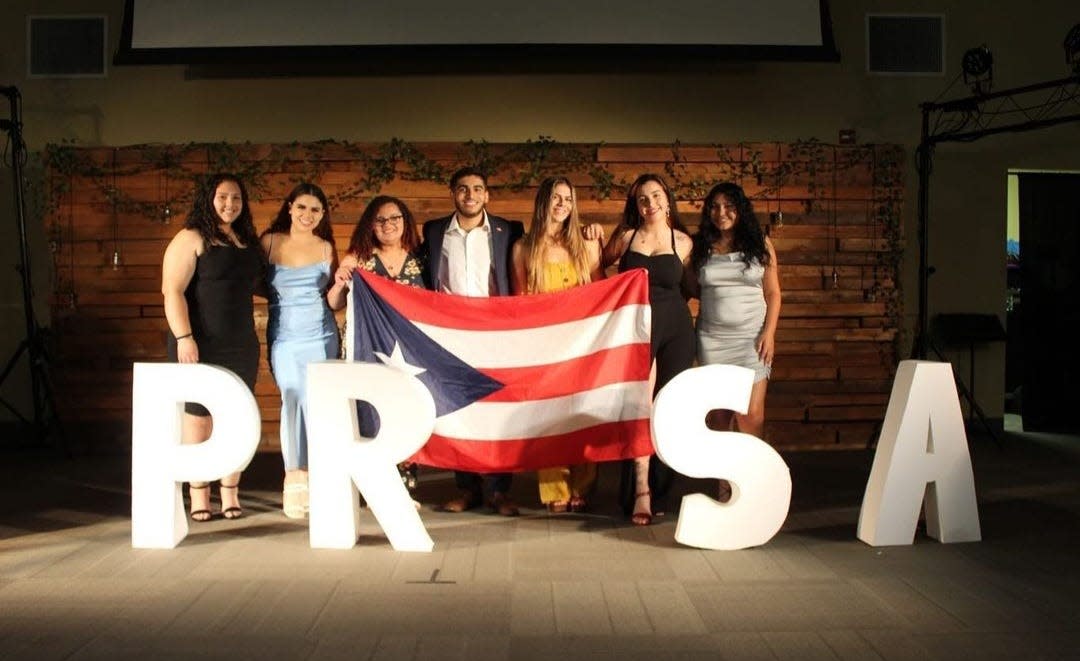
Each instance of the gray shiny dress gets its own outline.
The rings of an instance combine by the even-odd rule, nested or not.
[[[699,271],[700,307],[697,323],[698,357],[701,364],[732,364],[755,370],[755,382],[769,377],[770,368],[760,360],[755,346],[764,326],[766,311],[766,304],[763,293],[763,279],[765,268],[755,259],[747,269],[741,252],[713,254]]]

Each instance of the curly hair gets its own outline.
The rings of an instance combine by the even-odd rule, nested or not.
[[[231,182],[237,185],[241,194],[242,206],[240,214],[230,225],[239,242],[248,247],[258,240],[249,204],[249,199],[242,181],[235,174],[219,173],[205,178],[198,184],[192,206],[184,224],[185,228],[197,231],[206,245],[218,244],[229,245],[232,240],[220,229],[221,220],[214,206],[214,200],[217,189],[222,183]]]
[[[414,218],[407,206],[402,200],[394,196],[380,195],[371,200],[361,215],[351,236],[347,252],[356,256],[361,263],[371,258],[373,251],[378,245],[374,229],[374,223],[377,212],[383,205],[391,203],[397,206],[403,217],[402,247],[410,254],[414,254],[419,246],[419,239],[418,232]]]
[[[765,242],[765,236],[752,204],[741,187],[734,183],[725,182],[714,185],[704,199],[698,231],[693,237],[692,266],[697,271],[708,261],[713,245],[721,238],[721,232],[712,220],[712,212],[720,198],[725,198],[736,207],[736,220],[733,230],[733,251],[742,253],[746,269],[755,261],[766,267],[770,263],[770,258]]]
[[[591,278],[588,254],[582,232],[578,213],[576,191],[569,179],[560,176],[545,178],[538,187],[534,205],[532,223],[526,236],[522,239],[527,258],[527,291],[534,293],[539,292],[543,281],[542,269],[545,249],[544,241],[548,219],[551,213],[553,192],[556,186],[562,184],[570,188],[572,205],[570,215],[565,222],[561,233],[563,242],[578,273],[578,284],[587,284]]]
[[[330,208],[325,194],[319,186],[306,182],[302,182],[295,187],[285,199],[270,226],[264,231],[263,235],[275,233],[288,234],[291,228],[292,222],[290,208],[293,202],[302,195],[308,195],[317,198],[323,207],[323,216],[320,222],[313,230],[313,234],[334,246],[334,240],[331,222]]]
[[[669,212],[668,221],[669,226],[686,234],[690,233],[680,220],[674,193],[660,175],[652,173],[646,173],[639,176],[628,189],[622,220],[612,234],[613,238],[620,236],[629,230],[635,230],[641,227],[644,221],[639,212],[637,199],[641,188],[648,182],[654,182],[661,186],[667,198]]]

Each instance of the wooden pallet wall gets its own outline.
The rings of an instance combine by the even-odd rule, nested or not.
[[[336,242],[342,250],[366,202],[379,191],[403,198],[420,221],[453,211],[445,175],[470,162],[492,167],[490,211],[529,222],[537,181],[548,174],[568,174],[577,186],[581,219],[614,228],[622,211],[626,185],[642,172],[660,172],[678,189],[681,218],[692,230],[697,227],[704,193],[718,180],[736,181],[745,187],[777,247],[783,301],[774,369],[767,401],[767,440],[779,449],[864,447],[883,415],[896,362],[896,339],[901,318],[897,282],[900,253],[901,149],[891,145],[839,146],[814,142],[729,145],[562,145],[543,139],[518,145],[455,143],[363,145],[327,142],[304,145],[162,145],[109,148],[52,147],[46,151],[46,223],[55,270],[51,311],[55,343],[52,370],[60,416],[69,430],[76,430],[90,442],[124,445],[130,442],[131,363],[165,360],[165,324],[160,286],[160,263],[166,243],[182,226],[196,175],[225,169],[245,173],[257,229],[266,228],[287,192],[300,180],[313,180],[329,194]],[[262,450],[276,450],[280,397],[265,362],[265,346],[256,392],[263,423]],[[266,325],[266,302],[256,301],[256,322],[261,337]]]

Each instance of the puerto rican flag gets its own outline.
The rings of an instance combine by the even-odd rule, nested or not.
[[[512,472],[589,462],[609,461],[651,454],[650,313],[647,273],[641,269],[555,294],[481,298],[456,296],[405,286],[358,269],[354,277],[349,300],[347,349],[350,360],[387,363],[412,373],[430,390],[436,405],[437,420],[433,435],[413,460],[426,465],[477,472]],[[361,431],[366,436],[373,436],[372,422],[361,412]]]

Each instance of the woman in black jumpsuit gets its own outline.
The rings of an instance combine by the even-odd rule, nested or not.
[[[610,264],[617,256],[619,273],[635,268],[645,268],[648,272],[651,309],[651,352],[655,362],[656,378],[653,396],[676,375],[691,366],[695,356],[695,336],[688,306],[681,293],[683,270],[689,259],[692,243],[687,231],[680,221],[673,194],[659,175],[643,174],[629,188],[623,219],[605,250],[605,263]],[[661,513],[667,508],[665,500],[674,480],[674,471],[653,456],[640,459],[623,461],[620,485],[620,504],[636,525],[649,525],[654,512]]]

